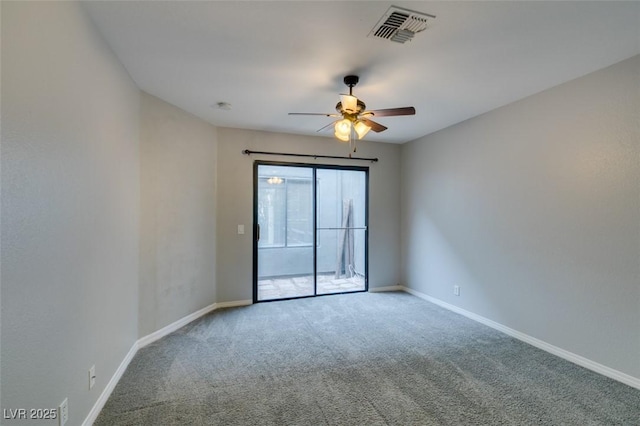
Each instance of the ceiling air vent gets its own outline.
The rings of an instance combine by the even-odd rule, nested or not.
[[[391,6],[374,27],[369,34],[368,37],[380,38],[385,39],[399,43],[404,43],[411,40],[416,34],[426,29],[428,19],[434,19],[435,16],[405,9],[395,6]]]

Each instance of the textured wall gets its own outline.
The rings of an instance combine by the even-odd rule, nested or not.
[[[217,136],[215,127],[153,96],[143,93],[141,103],[140,161],[141,167],[141,202],[139,336],[144,336],[215,302],[216,282],[216,169]]]
[[[2,2],[2,217],[1,236],[2,276],[2,349],[1,358],[2,408],[56,408],[66,396],[69,403],[69,425],[80,425],[137,337],[139,174],[138,140],[139,126],[139,92],[108,47],[96,32],[77,2]],[[88,390],[88,369],[96,364],[97,382],[93,390]],[[37,421],[41,424],[59,424],[55,421]],[[35,424],[33,420],[19,424]]]
[[[399,248],[400,241],[399,222],[400,213],[399,176],[400,146],[362,141],[359,145],[357,155],[364,157],[379,157],[381,162],[375,163],[334,160],[253,155],[249,157],[241,153],[244,149],[268,151],[346,156],[349,148],[332,138],[316,137],[224,128],[218,128],[219,158],[225,159],[218,164],[218,200],[219,206],[217,228],[218,251],[217,296],[218,301],[251,300],[252,293],[253,164],[255,160],[279,161],[369,166],[370,201],[369,212],[369,288],[398,284],[400,259]],[[245,235],[237,235],[237,224],[245,224]]]
[[[640,56],[559,86],[402,146],[402,239],[404,283],[410,287],[587,358],[636,377],[640,374]],[[452,285],[461,285],[461,297],[453,297]]]

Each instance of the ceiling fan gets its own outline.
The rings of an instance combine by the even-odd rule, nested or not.
[[[349,75],[344,77],[344,82],[349,88],[349,94],[340,94],[340,101],[336,106],[337,113],[289,113],[289,115],[309,115],[335,117],[338,119],[318,130],[318,132],[323,131],[333,126],[335,137],[341,141],[349,143],[354,153],[356,150],[355,143],[356,139],[362,139],[371,129],[375,132],[381,132],[387,129],[387,127],[370,119],[373,117],[415,115],[415,107],[406,107],[372,110],[366,110],[366,104],[352,94],[353,88],[359,81],[359,77],[355,75]]]

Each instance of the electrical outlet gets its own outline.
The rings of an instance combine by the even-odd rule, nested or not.
[[[69,415],[68,410],[68,400],[66,397],[61,404],[59,406],[58,410],[59,426],[63,426],[67,423]]]
[[[91,389],[94,387],[96,380],[95,365],[93,365],[89,370],[89,389]]]
[[[454,285],[453,290],[453,294],[456,296],[460,296],[460,287],[458,285]]]

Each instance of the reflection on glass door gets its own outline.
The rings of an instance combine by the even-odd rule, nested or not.
[[[313,169],[301,167],[258,165],[257,172],[257,218],[259,233],[257,244],[257,267],[258,276],[257,301],[300,297],[314,295],[314,255],[313,251],[314,233],[313,199],[314,189],[312,185]]]
[[[274,300],[367,290],[367,169],[351,167],[288,165],[258,162],[255,167],[254,206],[255,235],[254,244],[254,301]]]

